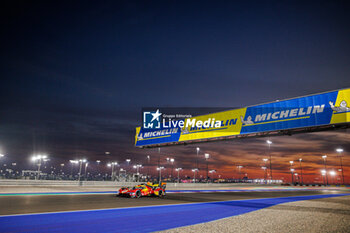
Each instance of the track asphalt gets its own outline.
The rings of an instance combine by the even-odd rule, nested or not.
[[[149,232],[158,231],[190,225],[202,223],[242,214],[269,207],[279,204],[289,202],[350,195],[349,193],[343,194],[337,194],[309,195],[287,197],[265,198],[242,200],[207,202],[184,204],[155,206],[123,208],[96,210],[63,212],[5,216],[0,216],[0,232],[34,232],[38,233],[43,232],[100,232]]]

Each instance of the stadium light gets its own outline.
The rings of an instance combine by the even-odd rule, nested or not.
[[[332,182],[334,185],[334,177],[336,174],[336,172],[334,171],[330,171],[329,174],[330,174],[332,178]]]
[[[198,160],[198,157],[200,149],[199,147],[196,147],[196,167],[195,168],[197,169],[196,173],[199,169]]]
[[[172,165],[171,173],[171,177],[173,180],[173,175],[174,163],[175,159],[174,158],[170,158],[170,161]]]
[[[211,170],[208,172],[212,175],[210,176],[213,176],[212,183],[214,179],[214,177],[213,173],[216,173],[216,170]]]
[[[289,161],[291,169],[289,170],[291,170],[292,180],[292,185],[294,183],[293,180],[293,175],[294,169],[292,168],[293,166],[294,161]]]
[[[244,167],[240,165],[238,166],[237,166],[239,173],[239,182],[241,182],[241,169]]]
[[[302,164],[302,158],[299,158],[300,169],[301,179],[301,183],[303,186],[303,177]]]
[[[266,158],[261,159],[264,161],[266,169],[265,170],[264,177],[265,175],[265,184],[267,184],[267,171],[268,173],[267,167],[267,163],[268,159]]]
[[[137,174],[139,174],[139,168],[140,168],[143,166],[139,164],[135,165],[132,167],[135,169],[137,169]]]
[[[131,159],[126,159],[127,164],[129,167],[131,160]],[[126,167],[126,173],[127,171],[128,167],[127,169]]]
[[[111,173],[111,179],[113,182],[115,177],[114,166],[118,165],[118,162],[110,162],[112,163],[108,163],[107,166],[112,168]]]
[[[292,168],[290,169],[291,173],[291,179],[292,177],[291,182],[293,185],[294,181],[293,174],[295,170],[295,169]]]
[[[196,183],[196,172],[199,170],[196,168],[194,169],[192,169],[192,171],[194,174],[194,183]]]
[[[321,174],[323,178],[324,183],[325,185],[325,182],[326,170],[322,169],[321,172]]]
[[[339,153],[343,152],[343,149],[339,148],[338,148],[335,150]]]
[[[183,168],[176,168],[175,170],[177,171],[178,175],[178,184],[179,182],[179,174],[182,169]]]
[[[146,177],[149,178],[150,176],[150,160],[151,156],[149,155],[147,155],[147,165],[148,169],[147,167],[147,173]]]
[[[157,167],[157,169],[159,172],[159,185],[161,182],[162,176],[161,175],[161,171],[166,168],[162,167]]]
[[[270,182],[272,183],[273,176],[272,173],[272,159],[270,151],[270,146],[271,148],[272,141],[268,140],[266,140],[266,142],[268,145],[268,154],[270,161]]]
[[[139,180],[139,169],[143,166],[139,164],[136,165],[134,165],[133,168],[136,169],[137,175],[138,175],[137,178],[137,183]]]
[[[87,179],[87,168],[89,163],[87,161],[85,164],[85,172],[84,175],[86,181]]]
[[[204,154],[205,156],[207,168],[207,172],[206,179],[208,183],[208,179],[209,175],[208,172],[209,174],[208,163],[210,161],[208,161],[210,157],[211,156],[207,153]]]
[[[80,162],[77,160],[69,160],[69,162],[70,162],[72,166],[71,167],[71,174],[70,174],[72,178],[73,174],[73,170],[74,164],[78,164]]]
[[[345,151],[341,148],[337,148],[336,151],[337,152],[339,153],[340,164],[342,177],[342,183],[344,186],[345,181],[344,180],[343,165],[342,164],[342,152]]]
[[[38,169],[36,179],[40,179],[40,170],[42,161],[47,161],[46,159],[48,158],[47,155],[35,155],[31,157],[31,160],[34,162],[38,162],[37,165],[38,165]]]
[[[79,177],[78,175],[78,181],[80,182],[81,177],[82,163],[84,163],[88,161],[85,159],[80,159],[78,160],[79,162],[79,175],[78,173]]]
[[[328,186],[329,181],[328,183],[327,167],[327,163],[326,158],[327,160],[327,155],[323,155],[322,157],[324,162],[324,167],[326,179],[326,183]]]
[[[266,183],[267,175],[267,167],[265,166],[263,166],[260,168],[264,170],[264,179]]]

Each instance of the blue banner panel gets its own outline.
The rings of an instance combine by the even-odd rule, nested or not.
[[[312,96],[308,96],[294,99],[259,105],[247,108],[241,131],[241,134],[280,130],[299,128],[306,127],[310,127],[329,124],[332,116],[333,111],[330,107],[329,102],[335,102],[337,97],[337,91],[326,93]]]

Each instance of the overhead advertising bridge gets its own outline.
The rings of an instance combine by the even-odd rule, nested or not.
[[[160,124],[155,127],[140,127],[136,128],[135,147],[147,148],[177,145],[183,145],[195,143],[255,137],[286,135],[290,135],[298,133],[312,132],[347,128],[350,127],[350,88],[294,98],[241,108],[187,118],[168,123],[164,125]],[[157,112],[157,117],[161,117],[160,113]]]

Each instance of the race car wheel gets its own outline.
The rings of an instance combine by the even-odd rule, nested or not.
[[[139,191],[137,191],[135,195],[136,198],[140,198],[141,196],[141,192]]]
[[[160,198],[164,197],[164,194],[162,190],[160,190],[159,193],[159,195],[158,195]]]

